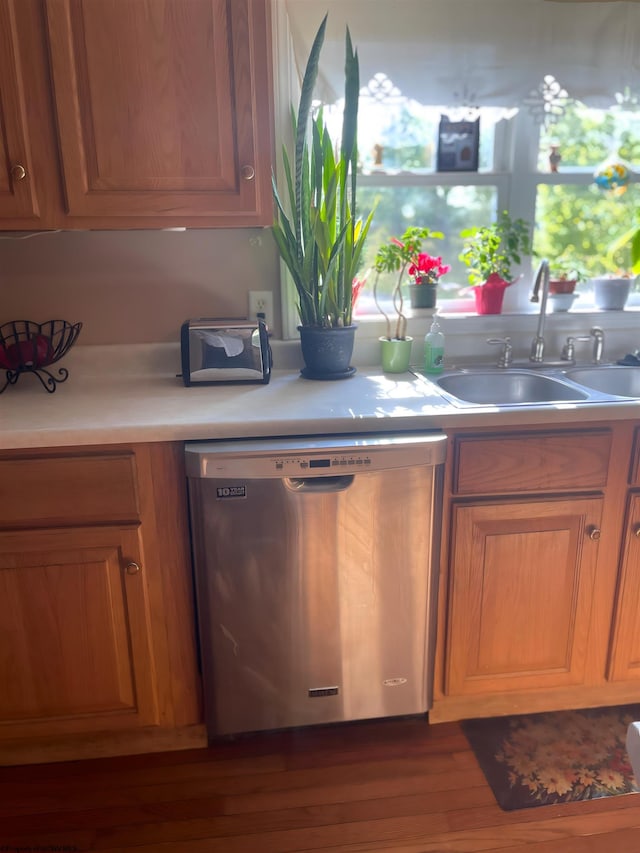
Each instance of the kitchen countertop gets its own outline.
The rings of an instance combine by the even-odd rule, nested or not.
[[[458,408],[445,399],[429,381],[411,374],[389,375],[374,367],[361,367],[351,379],[328,382],[304,380],[296,369],[274,371],[269,385],[244,384],[185,388],[176,374],[179,370],[179,350],[173,345],[124,347],[77,347],[61,363],[71,375],[50,395],[34,376],[24,375],[0,396],[0,449],[12,449],[221,438],[435,429],[594,422],[640,418],[640,400],[607,403],[567,403],[520,407],[495,406]]]

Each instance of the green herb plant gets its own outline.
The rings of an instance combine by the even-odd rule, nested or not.
[[[469,282],[474,285],[486,282],[490,275],[495,273],[506,282],[511,282],[513,274],[512,269],[514,265],[520,264],[523,256],[531,253],[530,226],[523,218],[513,219],[507,211],[502,211],[496,222],[490,225],[463,230],[460,234],[464,241],[464,248],[458,259],[464,262],[469,269]]]
[[[636,225],[624,233],[609,245],[605,263],[612,270],[620,270],[621,266],[618,262],[622,252],[625,256],[625,261],[622,266],[623,270],[630,272],[634,276],[640,275],[640,226]]]

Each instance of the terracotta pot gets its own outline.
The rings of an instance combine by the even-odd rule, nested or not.
[[[578,281],[572,279],[550,279],[549,284],[549,293],[554,294],[568,294],[573,293]]]

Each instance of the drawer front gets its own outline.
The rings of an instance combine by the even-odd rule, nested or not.
[[[466,436],[455,439],[453,480],[452,489],[455,494],[464,495],[561,491],[603,488],[606,484],[611,444],[611,435],[608,429],[566,433],[506,434],[494,434],[483,436]]]
[[[139,514],[134,453],[100,454],[99,455],[81,454],[58,456],[31,456],[0,459],[0,529],[65,526],[107,522],[130,522],[138,520]]]
[[[634,433],[633,448],[631,466],[629,474],[629,485],[640,485],[640,428],[637,428]]]

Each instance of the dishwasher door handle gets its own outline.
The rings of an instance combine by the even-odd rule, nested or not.
[[[334,493],[343,491],[350,487],[355,479],[355,475],[339,475],[337,476],[298,478],[284,478],[285,485],[289,490],[297,492]]]

